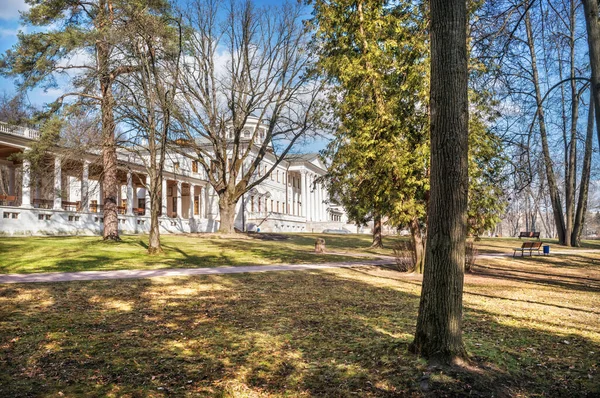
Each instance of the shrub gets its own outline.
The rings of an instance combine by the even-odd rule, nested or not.
[[[396,263],[396,269],[401,272],[410,272],[414,271],[415,267],[416,260],[415,255],[414,245],[412,241],[400,241],[394,244],[393,251]]]

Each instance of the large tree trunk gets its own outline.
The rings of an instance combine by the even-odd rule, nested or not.
[[[106,240],[120,240],[118,228],[117,198],[118,186],[116,145],[115,138],[115,124],[113,111],[114,107],[114,99],[112,91],[112,79],[110,75],[110,55],[108,37],[102,37],[96,46],[98,62],[100,88],[101,92],[102,143],[103,173],[103,185],[104,225],[103,238]],[[103,1],[100,4],[99,8],[104,15],[100,17],[101,22],[100,31],[106,29],[110,22],[107,22],[112,11],[111,5]]]
[[[537,113],[545,168],[552,208],[559,240],[559,244],[570,246],[570,240],[565,236],[566,229],[561,200],[557,185],[556,178],[554,173],[552,157],[550,153],[546,128],[542,99],[543,97],[541,92],[537,64],[534,40],[529,11],[526,11],[525,20],[525,24],[527,35],[527,43],[529,48],[532,67],[532,73],[536,97]]]
[[[467,356],[462,339],[463,292],[467,222],[468,172],[468,121],[467,18],[466,0],[430,0],[431,73],[430,94],[431,114],[430,118],[431,156],[430,199],[428,209],[427,242],[422,290],[415,336],[410,349],[434,362],[451,363]]]
[[[219,206],[220,222],[218,232],[225,234],[231,234],[235,233],[234,225],[235,219],[235,213],[236,201],[229,200],[229,196],[224,195],[219,197]]]
[[[593,96],[593,91],[590,89],[590,103],[586,136],[584,157],[582,170],[577,208],[574,221],[574,225],[571,237],[571,246],[580,247],[581,235],[585,220],[585,216],[587,209],[588,195],[591,170],[591,164],[593,148],[594,111]]]
[[[421,229],[419,221],[417,218],[413,218],[409,224],[410,231],[414,249],[415,269],[415,273],[422,274],[424,269],[425,253],[425,242],[423,238]]]
[[[382,227],[382,218],[380,214],[376,214],[374,217],[374,224],[372,238],[372,243],[371,248],[383,248]]]

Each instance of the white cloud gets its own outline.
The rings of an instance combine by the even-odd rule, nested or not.
[[[24,0],[3,0],[0,9],[0,19],[5,20],[9,20],[18,19],[20,15],[18,11],[26,11],[29,7]]]
[[[17,34],[19,30],[18,29],[14,29],[0,28],[0,38],[12,37],[16,37]]]

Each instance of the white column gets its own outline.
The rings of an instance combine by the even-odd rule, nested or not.
[[[177,206],[176,217],[181,218],[183,214],[182,209],[182,183],[181,181],[177,181],[177,201],[176,199]]]
[[[161,197],[162,211],[162,216],[165,217],[167,216],[167,182],[166,178],[163,177],[162,182],[162,193]]]
[[[319,183],[319,221],[325,221],[325,206],[323,203],[323,184]]]
[[[135,199],[136,193],[133,186],[133,177],[131,171],[127,171],[127,205],[126,214],[129,215],[133,215],[134,199]]]
[[[9,170],[9,178],[8,195],[15,195],[15,169],[14,167],[10,167]]]
[[[56,156],[54,167],[54,202],[53,207],[56,211],[62,209],[62,199],[61,195],[62,185],[62,180],[61,159]]]
[[[301,184],[301,212],[300,216],[307,217],[307,211],[306,213],[307,205],[307,190],[306,177],[306,173],[302,172],[300,176]]]
[[[316,212],[316,221],[321,221],[321,211],[322,203],[321,198],[320,183],[317,183],[316,186]]]
[[[31,178],[30,173],[31,165],[29,160],[23,160],[22,173],[22,188],[21,190],[22,194],[21,203],[21,207],[27,208],[31,208]]]
[[[81,211],[85,212],[89,212],[89,166],[90,162],[84,159],[83,166],[80,192],[81,196],[80,201]]]
[[[145,216],[150,216],[150,209],[151,211],[150,202],[150,177],[146,175],[145,197]]]
[[[189,198],[190,196],[189,205],[189,211],[188,218],[194,218],[194,212],[195,192],[195,187],[193,184],[189,184],[189,193],[190,191]]]
[[[308,173],[308,191],[309,195],[308,212],[310,221],[314,221],[315,217],[314,216],[314,202],[315,204],[314,196],[315,192],[314,191],[313,181],[313,177],[312,173]]]

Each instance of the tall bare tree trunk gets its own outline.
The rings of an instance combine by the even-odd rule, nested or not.
[[[582,170],[576,214],[575,213],[574,225],[571,237],[571,245],[579,248],[581,241],[581,235],[585,219],[587,208],[589,186],[591,171],[591,165],[593,149],[594,112],[593,90],[590,90],[590,103],[588,117],[583,165]]]
[[[112,81],[110,67],[109,33],[105,33],[112,22],[112,6],[109,2],[101,1],[99,8],[103,14],[100,18],[100,30],[104,36],[99,39],[96,46],[98,62],[101,97],[102,141],[103,175],[102,181],[103,185],[104,224],[103,239],[108,240],[120,240],[118,228],[117,198],[118,186],[116,144],[115,140],[114,99],[112,91]]]
[[[570,68],[571,108],[571,116],[570,137],[566,177],[565,182],[565,211],[566,215],[565,226],[565,239],[572,245],[573,239],[575,216],[575,206],[577,159],[577,128],[580,98],[578,93],[576,79],[575,60],[575,1],[571,0],[570,7],[570,33],[569,37],[570,63]]]
[[[374,225],[372,237],[372,243],[371,248],[383,248],[382,229],[382,218],[380,214],[376,214],[374,217]]]
[[[467,29],[467,13],[466,0],[430,0],[431,73],[430,94],[431,114],[430,118],[431,156],[430,198],[428,212],[427,240],[423,283],[415,336],[410,349],[434,362],[451,363],[467,356],[462,339],[463,290],[467,225],[468,171],[468,108]]]
[[[537,63],[537,59],[530,15],[529,11],[526,11],[525,20],[525,24],[527,35],[527,42],[530,52],[533,80],[535,88],[538,121],[539,125],[545,169],[546,175],[553,213],[559,240],[559,244],[570,246],[570,240],[565,236],[566,229],[561,200],[554,172],[552,158],[550,153],[547,134],[542,100],[543,98],[541,91]]]
[[[413,218],[409,224],[409,226],[411,233],[411,237],[413,244],[414,248],[415,264],[415,272],[421,274],[422,274],[424,269],[425,253],[425,242],[423,239],[422,232],[418,218]]]
[[[598,20],[598,4],[596,0],[583,0],[587,32],[588,36],[588,41],[590,61],[590,65],[592,72],[592,90],[594,98],[596,126],[598,141],[600,144],[600,28]]]

